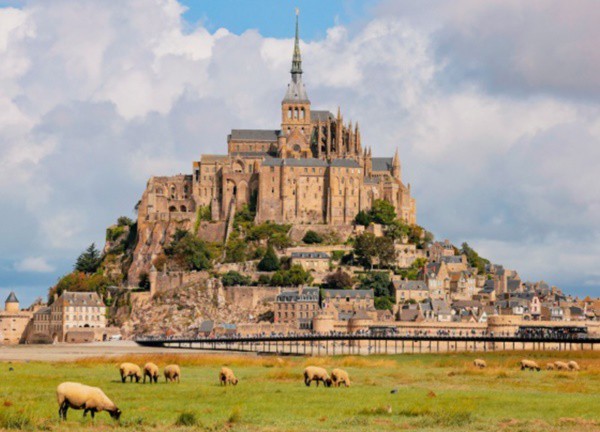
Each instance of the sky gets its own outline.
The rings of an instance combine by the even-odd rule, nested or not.
[[[122,215],[131,216],[150,176],[189,173],[202,153],[223,153],[230,128],[277,128],[280,104],[289,78],[295,10],[299,6],[304,79],[313,108],[335,111],[340,105],[346,120],[359,121],[364,143],[379,157],[400,151],[403,178],[417,199],[417,220],[439,239],[447,238],[459,246],[464,240],[490,260],[518,271],[524,280],[544,280],[576,295],[600,296],[600,50],[600,10],[594,0],[557,1],[475,0],[354,1],[278,0],[263,1],[121,0],[117,2],[52,0],[0,0],[0,300],[14,290],[25,306],[45,292],[62,275],[70,271],[78,254],[93,242],[102,248],[106,228]]]

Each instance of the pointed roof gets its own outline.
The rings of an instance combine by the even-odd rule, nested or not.
[[[302,64],[299,37],[299,27],[298,20],[299,10],[296,8],[296,23],[295,38],[291,72],[291,79],[285,96],[282,102],[310,102],[307,95],[302,79]]]
[[[19,301],[16,296],[14,292],[12,290],[4,303],[19,303]]]

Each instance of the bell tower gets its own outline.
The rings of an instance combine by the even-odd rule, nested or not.
[[[310,108],[310,103],[302,79],[302,64],[299,40],[299,27],[298,18],[299,12],[296,8],[296,16],[295,39],[291,71],[291,79],[282,103],[282,115],[281,134],[285,137],[287,153],[294,157],[312,157],[310,146],[310,139],[312,131]]]

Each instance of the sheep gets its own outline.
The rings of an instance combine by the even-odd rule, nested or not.
[[[165,367],[164,371],[165,381],[168,382],[180,382],[180,378],[181,372],[179,366],[177,365],[172,364]]]
[[[120,365],[120,369],[121,379],[124,384],[128,376],[130,378],[130,382],[133,382],[134,377],[138,384],[142,377],[142,373],[140,368],[138,365],[131,363],[123,363]]]
[[[157,383],[159,375],[159,369],[157,365],[151,362],[149,362],[144,365],[143,375],[144,373],[143,379],[143,383],[147,382],[146,381],[146,377],[148,377],[151,384],[152,382]]]
[[[487,366],[487,364],[485,360],[479,359],[475,359],[474,362],[474,366],[478,368],[486,368]]]
[[[521,370],[528,369],[534,371],[532,370],[540,371],[541,368],[539,366],[535,361],[523,359],[520,363]]]
[[[556,361],[554,364],[556,369],[559,370],[569,370],[569,366],[567,363],[560,361]]]
[[[337,368],[332,370],[331,377],[332,382],[335,387],[339,387],[343,381],[345,387],[349,387],[350,385],[350,381],[348,373],[344,370]]]
[[[232,384],[233,386],[237,385],[238,381],[238,380],[235,376],[233,371],[230,368],[226,367],[222,367],[220,372],[219,375],[219,380],[222,386],[223,385]]]
[[[306,386],[310,386],[311,381],[316,381],[316,386],[319,387],[319,382],[323,382],[326,387],[330,387],[332,385],[332,381],[327,372],[324,368],[312,366],[307,366],[304,371],[304,381]]]
[[[580,367],[577,362],[573,361],[569,361],[568,364],[569,369],[573,371],[579,371],[580,369]]]
[[[94,418],[96,412],[107,411],[113,419],[119,420],[122,411],[110,400],[100,388],[84,385],[80,383],[68,382],[63,382],[58,386],[56,391],[59,408],[59,417],[63,420],[67,420],[67,412],[69,408],[77,410],[84,409],[83,416],[84,418],[89,410],[91,417]]]
[[[554,363],[547,363],[546,366],[546,370],[551,371],[555,369],[555,367]]]

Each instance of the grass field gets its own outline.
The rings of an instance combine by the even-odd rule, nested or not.
[[[121,359],[92,359],[65,363],[0,363],[0,429],[63,430],[138,430],[156,431],[177,430],[236,431],[368,431],[372,430],[491,431],[600,431],[600,355],[592,353],[497,353],[481,356],[488,362],[488,369],[476,370],[471,364],[476,355],[412,355],[377,357],[294,358],[211,356],[131,356]],[[105,413],[98,414],[94,420],[82,418],[82,411],[69,410],[68,422],[59,423],[55,390],[57,384],[67,380],[101,387],[123,412],[120,422],[115,422]],[[181,384],[165,384],[163,379],[157,385],[120,383],[117,364],[124,359],[141,365],[150,359],[162,367],[169,363],[179,363],[182,368]],[[310,364],[346,368],[353,382],[351,388],[306,388],[301,377],[303,368]],[[547,361],[575,359],[582,367],[582,372],[520,371],[516,364],[523,357],[533,358],[543,366]],[[220,387],[216,379],[222,364],[232,367],[241,382],[235,387]]]

